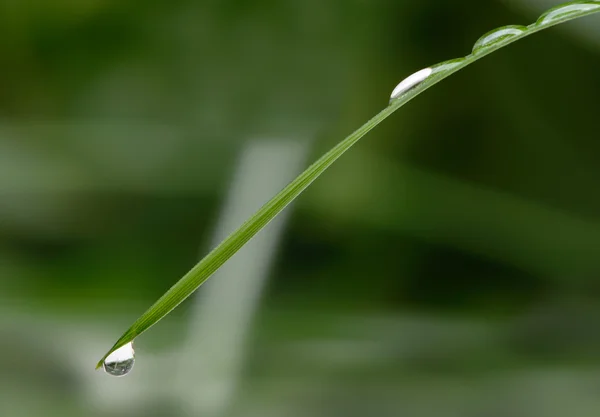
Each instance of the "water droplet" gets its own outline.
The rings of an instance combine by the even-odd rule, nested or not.
[[[507,40],[513,37],[521,34],[527,30],[526,26],[510,25],[511,26],[506,26],[495,29],[485,34],[478,39],[475,43],[473,47],[473,53],[481,52],[483,49]]]
[[[119,377],[127,374],[133,369],[135,358],[135,354],[132,341],[130,342],[110,354],[105,360],[103,365],[104,371],[110,375]]]
[[[433,71],[432,68],[425,68],[413,74],[406,78],[397,85],[391,94],[390,101],[394,100],[404,93],[425,80],[431,75]]]
[[[456,58],[458,59],[454,59],[446,61],[436,64],[431,67],[432,71],[432,75],[434,75],[449,71],[463,63],[465,60],[465,58]]]
[[[553,23],[565,17],[571,17],[574,15],[581,14],[596,9],[600,8],[600,1],[578,1],[557,6],[549,10],[540,16],[535,25],[541,26]]]

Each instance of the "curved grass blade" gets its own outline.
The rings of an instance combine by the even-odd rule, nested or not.
[[[600,12],[600,0],[568,3],[554,8],[543,14],[537,22],[526,27],[504,27],[488,33],[477,41],[473,53],[463,58],[449,61],[430,67],[435,69],[428,78],[393,99],[387,107],[325,154],[276,195],[214,249],[173,286],[140,317],[117,341],[98,363],[96,368],[101,367],[103,362],[112,352],[126,344],[155,324],[188,297],[231,257],[290,203],[345,152],[366,134],[398,109],[415,97],[447,77],[491,53],[520,39],[558,24],[595,13]]]

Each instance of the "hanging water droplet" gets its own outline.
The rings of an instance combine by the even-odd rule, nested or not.
[[[600,1],[578,1],[576,2],[568,3],[554,7],[540,16],[535,25],[541,26],[553,23],[566,17],[572,17],[575,15],[582,14],[592,10],[600,8]]]
[[[430,76],[433,71],[432,68],[425,68],[413,74],[406,78],[397,85],[391,94],[390,101],[394,100],[404,93],[425,80]]]
[[[436,64],[431,67],[432,71],[431,75],[435,75],[443,73],[451,70],[463,63],[465,60],[465,58],[456,58],[458,59],[454,59],[446,61]]]
[[[473,47],[473,53],[475,54],[482,51],[483,49],[507,40],[513,37],[521,34],[527,30],[526,26],[513,25],[509,25],[511,26],[506,26],[495,29],[485,34],[478,39],[475,43]]]
[[[105,360],[103,364],[103,367],[106,373],[110,375],[119,377],[128,374],[133,368],[135,360],[135,354],[132,341],[130,342],[110,354]]]

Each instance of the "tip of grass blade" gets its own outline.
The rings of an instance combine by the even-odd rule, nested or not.
[[[103,366],[104,362],[109,355],[114,351],[114,348],[111,348],[98,362],[95,367],[95,370],[97,370],[101,368]]]
[[[97,364],[95,368],[97,370],[101,368],[103,366],[104,362],[108,356],[121,347],[133,340],[134,339],[128,340],[127,341],[128,334],[126,333],[112,346],[100,360]]]

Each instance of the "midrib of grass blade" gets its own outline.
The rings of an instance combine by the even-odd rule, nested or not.
[[[530,25],[526,31],[498,45],[491,46],[475,54],[468,55],[463,62],[446,72],[433,75],[395,100],[387,107],[339,143],[309,167],[286,187],[277,194],[205,257],[175,284],[141,316],[135,322],[117,341],[98,363],[96,369],[100,368],[108,355],[120,347],[130,342],[160,320],[189,296],[244,245],[265,226],[343,154],[366,134],[398,109],[429,88],[449,76],[489,54],[529,35],[562,23],[599,12],[600,8],[576,15],[569,15],[543,26]]]

